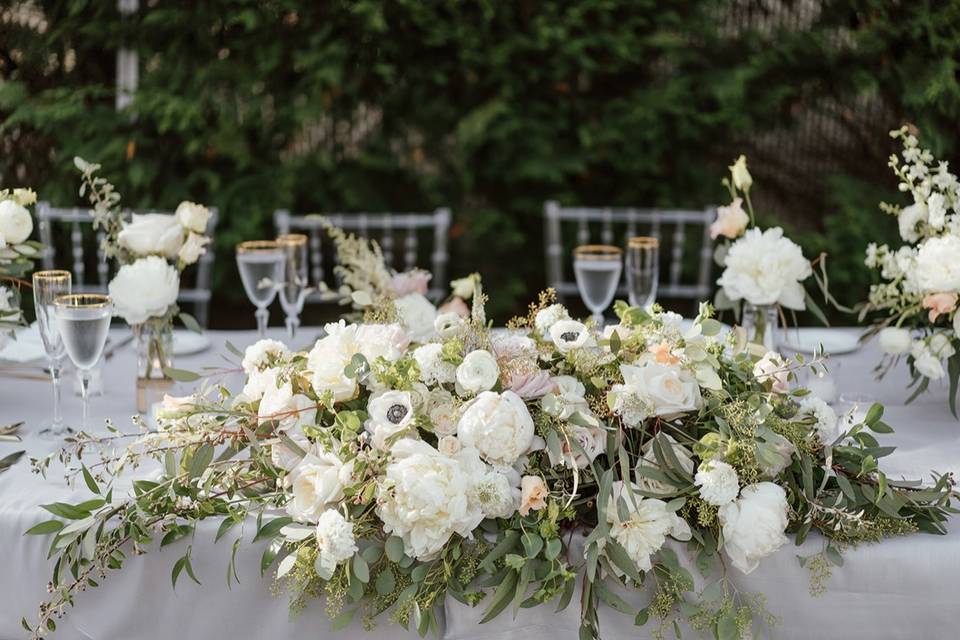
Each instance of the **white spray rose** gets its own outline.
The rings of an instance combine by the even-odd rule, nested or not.
[[[356,395],[358,388],[357,380],[346,376],[345,369],[355,355],[361,351],[357,338],[357,325],[346,325],[342,320],[338,323],[330,323],[325,326],[327,335],[318,341],[308,354],[307,369],[311,374],[311,384],[318,395],[330,390],[335,401],[340,402],[352,399]]]
[[[771,482],[761,482],[743,488],[737,500],[720,507],[719,518],[724,538],[724,549],[735,567],[745,574],[752,572],[759,564],[759,560],[771,554],[789,541],[784,533],[788,523],[788,506],[784,489]]]
[[[607,520],[610,525],[610,536],[620,544],[640,571],[650,571],[652,567],[651,557],[662,548],[668,535],[682,541],[689,540],[692,534],[688,524],[674,512],[668,509],[666,503],[659,499],[642,497],[639,492],[639,487],[634,487],[632,497],[628,495],[623,482],[613,482],[611,494],[606,511]],[[621,499],[626,506],[628,518],[621,521],[617,504]],[[615,571],[622,575],[615,566]]]
[[[511,465],[529,450],[533,442],[534,432],[534,424],[523,400],[513,392],[507,391],[502,394],[485,391],[469,404],[458,423],[457,434],[463,446],[476,448],[485,461],[491,464]]]
[[[560,353],[567,353],[575,349],[586,347],[595,345],[587,327],[583,323],[572,320],[559,320],[551,325],[548,333],[552,341]]]
[[[805,293],[801,282],[812,274],[812,268],[804,256],[800,247],[785,237],[781,228],[775,227],[762,231],[756,228],[747,230],[742,238],[731,246],[724,260],[725,269],[717,282],[731,301],[745,300],[755,305],[766,305],[779,304],[790,309],[805,310]]]
[[[356,543],[353,525],[336,509],[328,509],[319,516],[315,532],[320,564],[327,575],[322,577],[328,578],[332,576],[337,565],[350,559],[358,550]]]
[[[130,223],[125,223],[117,238],[119,245],[134,254],[140,256],[157,254],[172,259],[176,258],[183,242],[184,230],[176,216],[165,214],[133,214]]]
[[[261,399],[258,411],[259,422],[274,420],[278,422],[276,430],[280,432],[295,430],[299,431],[302,425],[313,425],[316,421],[317,406],[310,398],[303,394],[293,394],[290,381],[279,385],[273,384],[267,386]]]
[[[19,244],[27,240],[32,232],[33,228],[32,218],[28,210],[13,200],[1,200],[0,205],[0,248],[4,243],[11,244]]]
[[[205,235],[208,222],[211,215],[210,211],[205,206],[191,202],[185,201],[179,204],[175,212],[176,217],[180,224],[186,229],[196,234]]]
[[[910,333],[907,329],[888,327],[883,329],[879,332],[878,339],[880,349],[885,353],[891,355],[899,355],[909,350],[912,342]]]
[[[490,390],[497,383],[500,373],[496,359],[487,350],[476,350],[468,353],[456,370],[456,380],[459,392],[464,391],[463,395],[471,395]]]
[[[196,263],[199,258],[206,253],[206,245],[211,241],[209,237],[196,234],[191,232],[186,240],[180,248],[177,255],[178,259],[185,265],[190,265]]]
[[[108,286],[109,294],[112,299],[115,315],[122,316],[129,325],[140,324],[153,317],[161,317],[166,314],[170,306],[176,303],[179,291],[179,276],[176,268],[166,262],[163,258],[155,256],[137,259],[134,263],[122,266]]]
[[[923,293],[954,292],[960,290],[960,237],[952,235],[937,237],[932,237],[926,240],[920,245],[916,260],[916,265],[912,278],[919,286]]]
[[[432,303],[424,296],[418,293],[410,293],[394,301],[401,323],[405,327],[414,342],[426,342],[435,334],[434,323],[437,312]]]
[[[277,386],[277,381],[280,371],[279,367],[265,367],[260,370],[255,370],[249,374],[241,393],[236,400],[247,402],[254,402],[260,400],[268,388]]]
[[[698,486],[701,498],[708,503],[714,506],[720,507],[736,499],[739,492],[739,478],[737,472],[731,465],[719,460],[713,460],[701,464],[694,478],[694,483]]]
[[[429,412],[429,416],[432,424],[434,433],[441,436],[449,436],[456,433],[459,415],[456,406],[451,402],[445,402],[432,407]]]
[[[332,452],[310,453],[302,459],[289,476],[292,498],[287,504],[287,514],[299,521],[316,521],[320,514],[330,506],[334,505],[344,498],[343,487],[350,482],[353,466],[352,462],[345,464]]]

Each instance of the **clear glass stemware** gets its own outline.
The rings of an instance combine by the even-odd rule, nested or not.
[[[616,293],[622,271],[622,250],[618,247],[607,245],[581,245],[574,250],[574,271],[579,292],[586,306],[592,313],[592,317],[598,329],[603,327],[603,313],[610,305]]]
[[[35,272],[32,277],[35,309],[38,329],[46,356],[52,383],[53,394],[52,419],[44,424],[39,433],[44,436],[56,437],[73,431],[63,422],[61,403],[62,366],[65,349],[55,320],[53,303],[55,299],[71,293],[72,279],[71,272],[64,270],[47,270]]]
[[[259,338],[264,338],[269,319],[268,307],[275,299],[279,284],[283,282],[286,256],[278,242],[266,240],[241,242],[236,248],[236,259],[242,283],[249,300],[257,307],[256,315]]]
[[[112,315],[112,303],[108,296],[96,294],[75,294],[56,297],[54,303],[56,322],[67,354],[79,371],[83,409],[82,429],[86,429],[88,425],[89,409],[89,390],[91,373],[102,355],[108,332]]]
[[[295,337],[296,331],[300,324],[299,316],[302,311],[308,291],[307,236],[302,234],[285,234],[277,237],[277,242],[285,254],[285,277],[279,291],[280,302],[286,316],[286,325],[291,342]]]
[[[629,301],[632,306],[647,307],[655,302],[657,293],[659,276],[659,239],[655,237],[637,236],[628,239],[625,261],[627,286]]]

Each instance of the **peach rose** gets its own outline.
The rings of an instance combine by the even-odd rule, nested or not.
[[[929,322],[934,323],[940,314],[948,314],[956,309],[958,301],[958,293],[936,293],[925,296],[922,302],[922,306],[929,310]]]
[[[470,314],[470,310],[464,300],[458,297],[455,297],[439,307],[438,312],[441,313],[447,313],[451,312],[455,313],[462,318],[467,318]]]
[[[676,365],[681,361],[671,353],[672,347],[668,342],[664,341],[657,345],[649,347],[648,351],[652,353],[657,363],[667,365]]]
[[[518,510],[521,516],[527,516],[531,510],[535,511],[546,507],[546,498],[549,493],[542,478],[538,476],[524,476],[521,480],[521,504]]]
[[[739,237],[745,230],[749,222],[749,218],[742,208],[742,198],[736,197],[729,206],[718,207],[717,212],[717,219],[710,225],[710,233],[712,240],[721,235],[731,239]]]

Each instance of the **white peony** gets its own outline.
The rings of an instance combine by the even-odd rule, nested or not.
[[[678,442],[671,436],[665,433],[659,436],[661,445],[665,439],[681,467],[688,474],[692,474],[695,466],[690,450]],[[637,475],[637,485],[647,493],[660,496],[664,496],[676,493],[678,488],[672,484],[653,478]],[[653,446],[654,440],[650,439],[641,447],[642,457],[637,466],[638,468],[649,467],[660,469],[660,464]]]
[[[109,294],[112,299],[115,315],[122,316],[129,325],[140,324],[153,317],[163,317],[168,311],[169,307],[175,304],[179,293],[179,276],[175,267],[159,256],[148,256],[121,267],[108,286]]]
[[[788,385],[790,372],[787,364],[780,354],[772,351],[768,352],[755,364],[752,373],[760,384],[764,384],[768,382],[772,382],[772,388],[776,391],[782,391],[786,389]]]
[[[534,434],[534,423],[523,400],[510,390],[500,394],[486,390],[470,403],[458,422],[457,434],[463,446],[476,448],[484,460],[490,464],[511,465],[529,450],[533,442]]]
[[[131,222],[124,224],[117,237],[119,245],[137,256],[159,255],[172,259],[176,258],[184,239],[184,230],[176,216],[165,214],[133,214]]]
[[[624,379],[624,387],[642,396],[646,401],[654,415],[671,418],[683,413],[698,409],[703,402],[699,386],[694,373],[675,365],[660,364],[651,358],[639,366],[631,365],[621,365],[620,369]]]
[[[346,325],[342,320],[338,323],[330,323],[325,326],[327,335],[318,341],[308,354],[307,369],[311,374],[311,384],[318,395],[328,391],[332,393],[334,401],[340,402],[352,399],[356,395],[358,388],[357,378],[346,377],[345,369],[355,355],[361,351],[357,338],[357,325]]]
[[[185,265],[190,265],[195,263],[202,255],[206,253],[206,245],[211,241],[209,237],[196,234],[191,232],[186,241],[180,248],[177,255],[178,259]]]
[[[720,507],[736,499],[739,492],[739,478],[737,472],[731,465],[719,460],[713,460],[701,464],[694,478],[694,484],[700,487],[699,492],[702,499],[713,506]]]
[[[434,320],[434,329],[436,333],[440,338],[445,339],[455,336],[464,326],[464,321],[458,313],[450,311],[437,314]]]
[[[586,347],[593,346],[594,342],[587,327],[583,323],[573,320],[560,320],[552,324],[548,332],[551,339],[558,350],[562,353],[567,353],[575,349]]]
[[[261,339],[246,348],[241,364],[245,373],[249,375],[268,367],[287,361],[291,354],[289,348],[282,342],[270,339]]]
[[[738,499],[721,507],[719,511],[719,518],[724,539],[724,547],[734,566],[746,575],[752,572],[759,564],[760,559],[772,553],[788,542],[784,532],[788,524],[788,506],[784,489],[771,482],[761,482],[743,488]]]
[[[820,442],[825,445],[831,444],[839,437],[840,433],[838,418],[835,411],[822,399],[812,395],[808,395],[800,400],[800,408],[801,412],[809,415],[816,419],[816,423],[813,427]]]
[[[28,210],[13,200],[0,200],[0,247],[3,247],[4,243],[16,245],[26,241],[32,232],[33,228],[32,218]]]
[[[318,519],[315,534],[319,556],[318,560],[327,576],[320,576],[327,579],[331,577],[337,565],[350,559],[358,550],[356,543],[353,525],[336,509],[328,509],[322,513]]]
[[[262,396],[258,410],[258,419],[260,423],[267,421],[275,420],[279,423],[275,429],[279,432],[295,431],[300,432],[302,425],[314,425],[316,421],[317,408],[316,403],[304,394],[293,394],[291,382],[286,382],[279,385],[273,384],[267,386]]]
[[[292,496],[286,507],[288,515],[299,521],[315,521],[323,511],[339,502],[344,496],[344,486],[350,482],[353,469],[352,461],[345,465],[334,452],[315,452],[307,454],[291,472],[289,479]]]
[[[651,557],[661,549],[668,535],[683,541],[691,539],[691,531],[688,524],[674,512],[668,509],[665,502],[654,498],[645,498],[638,493],[639,488],[635,486],[631,496],[626,492],[623,481],[614,482],[606,513],[607,522],[611,525],[609,535],[620,544],[640,571],[650,571],[652,567]],[[618,501],[623,501],[628,516],[626,520],[620,520]],[[619,568],[614,567],[615,571],[620,574]]]
[[[403,356],[410,343],[410,337],[400,324],[394,323],[390,324],[361,324],[356,331],[356,339],[359,346],[359,351],[371,364],[381,357],[390,362],[395,362]]]
[[[742,238],[731,246],[724,260],[725,269],[718,281],[727,297],[732,301],[745,300],[755,305],[766,305],[779,304],[790,309],[803,310],[805,306],[805,293],[801,282],[812,274],[812,268],[804,256],[800,247],[785,237],[781,228],[775,227],[762,232],[756,228],[747,230]]]
[[[918,341],[914,343],[911,353],[914,368],[921,374],[929,379],[936,380],[943,378],[945,374],[943,366],[940,359],[930,348],[924,341]]]
[[[207,225],[211,214],[207,207],[192,202],[184,201],[179,204],[175,212],[175,215],[180,224],[186,229],[196,234],[204,235],[207,229]]]
[[[471,395],[492,389],[496,384],[499,378],[500,372],[496,359],[487,350],[475,350],[466,355],[462,362],[456,369],[456,379],[458,392],[462,395]]]
[[[920,245],[916,260],[916,265],[911,277],[917,284],[923,293],[955,292],[960,290],[960,237],[952,235],[947,235],[940,237],[933,237],[926,240]]]
[[[570,319],[567,309],[562,304],[553,304],[537,312],[534,320],[535,328],[540,335],[547,335],[551,327],[557,322]]]
[[[367,412],[370,418],[366,428],[372,435],[372,442],[375,448],[382,450],[388,450],[387,439],[407,429],[413,423],[414,415],[411,393],[404,391],[397,391],[391,390],[375,396],[370,399],[367,406]]]
[[[888,327],[883,329],[879,332],[878,339],[880,349],[885,353],[891,355],[899,355],[909,350],[912,342],[910,333],[907,329]]]
[[[462,467],[457,459],[446,456],[422,441],[401,438],[391,449],[392,461],[388,464],[378,485],[376,513],[383,523],[385,532],[402,537],[407,555],[422,560],[429,560],[438,553],[454,533],[467,538],[485,517],[479,504],[469,498],[474,488],[474,480]]]
[[[426,342],[435,334],[434,323],[437,312],[432,303],[424,295],[417,293],[410,293],[394,301],[401,323],[405,327],[414,342]]]

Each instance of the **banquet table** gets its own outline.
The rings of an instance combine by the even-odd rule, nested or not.
[[[217,522],[203,522],[192,539],[127,560],[123,569],[108,576],[100,588],[83,591],[52,637],[65,639],[245,638],[417,638],[384,618],[371,630],[364,630],[357,617],[349,628],[333,633],[322,602],[311,603],[303,613],[291,618],[285,595],[272,596],[270,576],[261,578],[258,566],[262,543],[241,545],[237,563],[240,582],[228,588],[226,573],[233,537],[213,544]],[[830,638],[957,638],[956,586],[960,577],[960,526],[950,523],[947,536],[916,534],[848,550],[843,567],[835,567],[824,596],[809,595],[809,572],[800,566],[796,556],[820,552],[824,541],[814,534],[800,547],[787,544],[747,576],[731,568],[728,575],[740,591],[766,594],[766,608],[781,619],[769,635],[783,639]],[[38,605],[45,597],[51,565],[46,559],[49,537],[22,535],[29,527],[51,516],[38,505],[56,501],[75,502],[89,497],[84,487],[69,488],[53,465],[46,481],[31,472],[27,457],[39,457],[56,450],[57,442],[37,437],[37,430],[50,411],[50,382],[5,376],[0,363],[0,425],[24,420],[22,443],[0,442],[0,458],[23,448],[28,455],[0,477],[0,640],[26,637],[19,623],[22,615],[33,621]],[[891,478],[930,478],[930,471],[960,472],[960,423],[948,412],[946,384],[932,383],[930,391],[906,406],[908,375],[903,364],[878,382],[872,371],[882,356],[873,342],[853,353],[829,359],[841,393],[866,393],[887,406],[884,418],[897,431],[882,438],[899,449],[881,463]],[[442,638],[461,640],[576,639],[580,610],[576,596],[569,608],[559,613],[550,605],[521,610],[514,619],[508,611],[489,623],[478,625],[484,607],[473,609],[448,599]],[[90,432],[105,432],[104,419],[127,428],[134,413],[135,349],[127,344],[103,367],[104,396],[92,398]],[[211,349],[177,359],[175,366],[196,371],[206,366],[223,367],[226,340],[242,349],[256,340],[254,332],[208,332]],[[601,625],[603,639],[651,638],[657,622],[638,629],[632,618],[603,607]],[[193,545],[192,560],[202,586],[182,578],[173,590],[169,570],[188,544]],[[64,390],[65,414],[75,423],[80,415],[80,399],[73,394],[69,378]],[[303,348],[317,332],[306,328],[294,346]],[[242,382],[235,373],[224,378],[227,386],[237,390]],[[253,538],[253,522],[243,531],[246,541]],[[839,334],[857,335],[857,329],[831,329]],[[631,594],[639,609],[646,595]],[[280,330],[271,330],[271,337],[284,339]],[[115,340],[125,335],[120,329],[111,332]],[[184,393],[190,385],[178,384]]]

